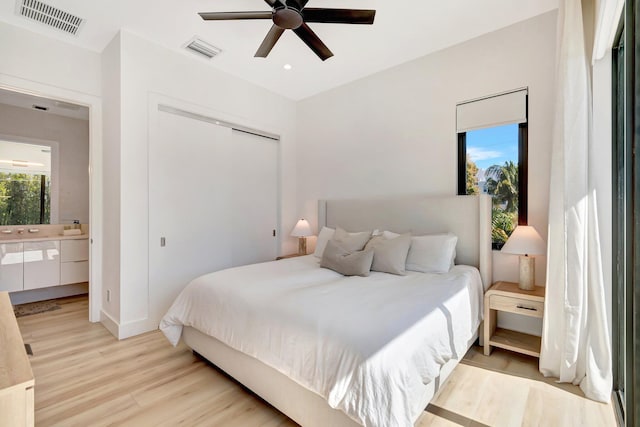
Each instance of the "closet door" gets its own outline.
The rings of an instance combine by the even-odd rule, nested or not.
[[[233,181],[232,204],[234,213],[232,227],[234,231],[232,250],[232,262],[234,266],[275,260],[277,253],[277,239],[276,235],[278,212],[278,142],[272,139],[236,130],[232,130],[232,145]]]
[[[149,276],[151,303],[157,315],[163,315],[180,291],[192,280],[201,275],[234,266],[273,260],[277,254],[278,237],[274,235],[278,221],[278,141],[214,124],[216,120],[156,110],[151,121],[149,151]]]
[[[149,276],[152,306],[161,312],[166,310],[188,282],[203,274],[229,267],[232,263],[230,247],[235,236],[232,227],[233,210],[230,203],[232,198],[231,130],[211,123],[157,110],[155,124],[150,134],[149,154]]]

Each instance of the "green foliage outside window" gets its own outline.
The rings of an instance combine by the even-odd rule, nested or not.
[[[504,244],[517,224],[518,192],[518,165],[511,161],[507,161],[502,165],[493,165],[487,169],[486,173],[487,179],[486,185],[488,194],[492,195],[493,199],[492,220],[492,238],[493,242],[500,245]]]
[[[0,225],[8,225],[45,224],[50,223],[50,177],[45,175],[39,175],[19,173],[4,173],[0,172]],[[44,176],[44,200],[41,200],[42,182],[42,176]],[[41,206],[44,202],[44,214],[41,222]]]
[[[507,161],[502,165],[491,165],[485,172],[487,194],[491,195],[493,204],[492,209],[492,242],[500,246],[504,244],[517,224],[518,216],[517,212],[518,204],[518,165],[511,161]],[[467,194],[478,194],[481,192],[478,185],[478,181],[477,177],[478,169],[475,163],[474,163],[467,154]]]
[[[478,168],[475,163],[471,159],[471,158],[467,153],[466,160],[466,187],[468,195],[472,195],[481,194],[478,186],[478,180],[477,176],[478,172]]]

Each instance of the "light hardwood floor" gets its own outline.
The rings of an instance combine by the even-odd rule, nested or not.
[[[25,342],[31,345],[34,355],[30,358],[35,377],[35,417],[37,426],[90,426],[113,425],[140,426],[171,426],[175,425],[232,427],[237,426],[296,426],[288,418],[191,353],[185,346],[171,347],[158,330],[119,342],[101,325],[88,323],[88,303],[85,296],[60,300],[62,309],[19,318],[18,322]],[[456,369],[439,395],[417,422],[416,426],[615,426],[611,405],[601,404],[584,399],[578,388],[570,385],[558,385],[537,373],[536,359],[498,350],[489,357],[482,356],[482,348],[474,346]]]

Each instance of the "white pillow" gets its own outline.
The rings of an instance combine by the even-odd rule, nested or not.
[[[323,227],[318,235],[316,243],[316,247],[314,252],[314,256],[318,258],[322,258],[327,243],[333,236],[335,232],[335,229],[330,228],[322,226]]]
[[[412,242],[407,256],[406,265],[406,270],[428,273],[447,273],[454,264],[456,253],[457,236],[451,233],[438,234],[419,236],[412,236]],[[399,235],[385,230],[382,235],[386,238],[392,238]]]

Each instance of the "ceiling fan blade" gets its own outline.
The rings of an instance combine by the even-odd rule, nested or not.
[[[333,56],[333,54],[323,42],[319,38],[308,26],[305,22],[300,27],[293,30],[302,40],[323,61]]]
[[[273,25],[268,33],[254,56],[259,57],[266,58],[276,43],[284,32],[285,30],[275,25]]]
[[[272,11],[255,11],[251,12],[205,12],[199,13],[203,20],[236,20],[259,19],[272,19]]]
[[[305,22],[328,23],[359,24],[373,24],[376,12],[375,10],[345,9],[312,8],[305,8],[302,12]]]

